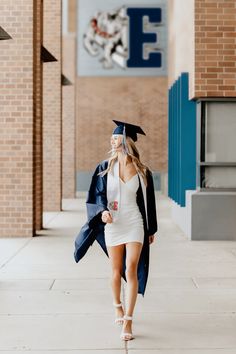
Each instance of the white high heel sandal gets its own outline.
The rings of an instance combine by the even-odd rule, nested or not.
[[[123,317],[117,317],[115,320],[115,324],[117,324],[122,325],[123,323]],[[113,303],[113,306],[117,308],[122,307],[122,303],[117,304]]]
[[[122,330],[120,337],[121,339],[126,341],[131,340],[135,338],[132,333],[127,332],[123,332]],[[133,317],[131,316],[124,315],[123,320],[133,320]]]

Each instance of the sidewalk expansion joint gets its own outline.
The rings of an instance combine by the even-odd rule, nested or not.
[[[53,287],[56,280],[55,278],[52,282],[52,283],[49,288],[49,291],[52,290]]]
[[[193,282],[196,288],[199,289],[199,287],[197,283],[194,278],[191,278],[191,279]]]
[[[0,270],[6,266],[11,260],[25,248],[33,239],[33,237],[32,237],[28,240],[27,241],[27,242],[14,253],[7,261],[0,266]]]
[[[124,306],[123,305],[124,309],[124,313],[126,313],[126,308],[125,293],[125,289],[123,281],[122,284],[122,291],[123,299],[122,299]],[[125,348],[124,346],[125,352],[125,354],[128,354],[128,341],[124,341],[124,344]]]

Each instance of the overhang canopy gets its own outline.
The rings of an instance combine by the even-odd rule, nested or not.
[[[41,60],[44,62],[53,62],[58,61],[43,45],[41,48]]]
[[[0,40],[7,40],[12,39],[12,38],[0,25]]]

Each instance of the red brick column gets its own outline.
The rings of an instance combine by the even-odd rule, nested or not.
[[[44,0],[44,45],[49,52],[59,61],[55,62],[43,63],[43,182],[43,195],[44,211],[54,211],[61,210],[62,184],[62,135],[61,81],[61,1],[55,0]]]
[[[0,128],[0,162],[1,166],[0,171],[0,237],[19,236],[32,236],[33,230],[33,0],[1,0],[0,5],[0,25],[10,34],[13,39],[5,41],[0,41]]]

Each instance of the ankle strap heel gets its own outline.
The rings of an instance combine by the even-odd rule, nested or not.
[[[115,318],[115,323],[121,325],[123,324],[123,317],[119,317]],[[119,303],[117,304],[113,302],[113,306],[116,308],[122,308],[122,303]]]
[[[122,340],[127,341],[131,340],[135,338],[133,334],[131,333],[122,331],[120,337]],[[126,320],[133,320],[133,316],[124,315],[123,319]]]

